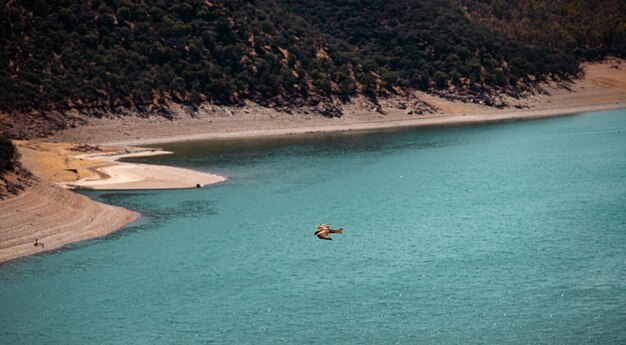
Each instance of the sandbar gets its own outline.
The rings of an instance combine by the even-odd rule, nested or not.
[[[162,189],[200,188],[212,184],[225,181],[225,177],[205,172],[169,166],[121,162],[117,161],[122,158],[171,154],[171,152],[159,150],[136,150],[130,153],[126,151],[108,155],[94,154],[78,156],[79,159],[88,159],[92,161],[100,161],[104,163],[94,165],[88,168],[95,174],[75,181],[61,184],[67,188],[104,190]]]

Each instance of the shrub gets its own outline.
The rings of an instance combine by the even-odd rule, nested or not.
[[[13,169],[15,166],[16,162],[19,157],[19,153],[14,145],[8,138],[0,137],[0,174]]]

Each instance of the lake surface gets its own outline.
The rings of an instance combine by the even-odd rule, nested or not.
[[[70,245],[68,249],[19,260],[0,266],[0,344],[626,344],[626,110],[622,110],[534,121],[453,128],[433,128],[374,134],[321,135],[298,138],[178,144],[165,146],[179,154],[138,160],[192,168],[228,175],[228,182],[201,189],[172,191],[88,192],[89,197],[140,211],[145,217],[110,237]],[[330,241],[320,241],[312,235],[319,222],[346,229]]]

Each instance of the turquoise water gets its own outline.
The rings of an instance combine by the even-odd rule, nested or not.
[[[560,344],[626,344],[626,110],[535,121],[454,128],[434,128],[377,134],[328,135],[298,138],[168,145],[179,154],[141,160],[187,167],[229,175],[227,183],[196,190],[86,193],[93,198],[141,211],[144,219],[109,237],[71,245],[68,249],[22,259],[0,266],[0,344]],[[346,230],[329,242],[314,238],[314,225],[324,222]]]

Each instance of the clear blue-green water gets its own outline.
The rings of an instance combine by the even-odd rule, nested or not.
[[[435,128],[373,134],[326,135],[297,138],[168,145],[179,154],[142,160],[226,174],[231,179],[219,185],[195,190],[86,193],[92,198],[143,212],[143,219],[108,237],[72,245],[66,250],[25,258],[0,266],[0,344],[550,344],[626,344],[626,110],[524,122],[453,128]],[[314,226],[323,222],[346,229],[331,242],[314,238]]]

